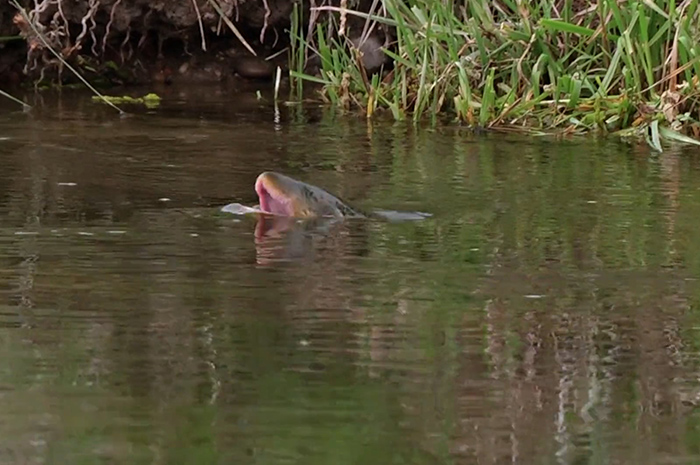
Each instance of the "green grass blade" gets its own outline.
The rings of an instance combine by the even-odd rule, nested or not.
[[[689,144],[696,145],[700,146],[700,141],[684,135],[678,132],[664,126],[660,126],[658,130],[660,135],[665,139],[671,140],[677,142]]]
[[[662,152],[663,150],[661,146],[659,131],[659,120],[653,120],[650,126],[651,134],[651,146],[658,151]]]
[[[592,36],[595,32],[595,30],[589,28],[568,23],[561,20],[549,19],[540,19],[540,25],[551,31],[558,32],[565,32],[588,37]]]
[[[300,79],[325,85],[331,85],[332,83],[331,81],[327,80],[314,76],[306,74],[292,70],[290,70],[290,76]]]

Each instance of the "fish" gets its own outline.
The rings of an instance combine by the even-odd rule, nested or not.
[[[318,187],[276,172],[268,171],[260,174],[256,179],[255,188],[259,201],[258,209],[263,213],[298,218],[305,218],[328,217],[341,218],[354,217],[361,218],[367,216],[348,205],[337,197]]]
[[[258,176],[255,183],[255,189],[260,203],[252,208],[235,202],[222,207],[223,212],[239,215],[254,214],[298,219],[329,218],[333,219],[356,218],[377,218],[394,222],[423,220],[433,215],[428,213],[418,212],[402,212],[390,210],[374,210],[368,213],[351,206],[336,196],[321,188],[273,171],[265,171]]]

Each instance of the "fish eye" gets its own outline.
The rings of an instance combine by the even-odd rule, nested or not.
[[[303,196],[308,199],[315,200],[316,200],[316,197],[313,191],[307,187],[305,185],[302,189]]]

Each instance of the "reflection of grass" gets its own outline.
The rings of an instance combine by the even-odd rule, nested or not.
[[[630,1],[622,9],[615,0],[604,0],[586,9],[576,6],[581,2],[493,2],[482,0],[461,3],[410,0],[383,2],[387,13],[382,16],[329,7],[318,10],[345,15],[354,15],[390,28],[396,36],[395,44],[384,52],[394,60],[394,69],[383,76],[367,76],[355,51],[333,33],[341,27],[334,21],[316,24],[313,40],[306,38],[297,23],[291,29],[292,56],[291,77],[299,83],[305,81],[321,83],[323,96],[335,104],[358,107],[369,116],[379,108],[387,108],[396,119],[434,119],[443,113],[474,126],[515,126],[531,128],[560,129],[570,132],[629,130],[633,134],[645,136],[652,146],[660,150],[663,139],[679,140],[677,130],[683,128],[699,135],[697,75],[700,71],[700,50],[697,25],[699,12],[697,1],[683,3],[667,0],[654,2]],[[316,51],[321,61],[320,77],[306,75],[301,71],[300,58]]]
[[[45,228],[66,222],[60,237],[18,238],[10,228],[1,236],[9,254],[4,275],[7,290],[16,283],[14,258],[33,245],[41,254],[27,294],[37,299],[31,313],[51,304],[55,310],[29,327],[6,329],[6,370],[27,381],[6,388],[12,431],[35,432],[38,426],[21,422],[51,420],[42,430],[59,436],[49,444],[52,462],[76,463],[97,453],[119,462],[246,463],[302,462],[311,463],[476,463],[492,451],[511,452],[498,437],[526,444],[536,436],[540,449],[522,449],[520,463],[554,462],[561,429],[566,426],[577,452],[619,457],[638,436],[640,423],[656,438],[672,427],[679,439],[672,452],[694,446],[686,416],[665,409],[661,420],[645,406],[681,406],[676,393],[695,384],[697,352],[668,339],[678,322],[689,326],[681,299],[698,283],[655,273],[665,263],[664,248],[681,239],[683,264],[700,257],[694,222],[700,219],[697,159],[667,155],[649,160],[620,145],[572,142],[470,140],[461,132],[412,131],[401,125],[375,125],[372,134],[346,117],[339,123],[289,128],[306,136],[286,146],[302,168],[334,158],[339,167],[367,167],[362,172],[343,170],[338,179],[364,180],[371,201],[384,208],[403,208],[405,201],[437,214],[433,220],[414,223],[357,222],[346,236],[319,238],[313,257],[262,269],[254,263],[251,225],[230,226],[140,204],[134,218],[122,225],[113,203],[74,195],[54,200],[50,188],[37,193]],[[667,235],[673,170],[679,172],[679,234]],[[68,174],[73,158],[51,156],[40,168]],[[10,219],[25,225],[26,196],[14,195]],[[117,181],[153,186],[154,169],[141,169],[146,178],[116,176]],[[80,214],[98,207],[99,231]],[[105,242],[106,230],[119,225],[129,233]],[[201,164],[220,159],[210,150],[202,152]],[[547,298],[527,301],[522,295],[546,291]],[[87,227],[98,236],[88,240],[75,234]]]
[[[666,266],[674,262],[665,231],[668,199],[660,190],[658,167],[646,167],[637,160],[628,158],[625,149],[616,154],[616,145],[609,148],[598,144],[584,146],[598,156],[581,157],[575,154],[585,147],[579,142],[561,148],[555,157],[545,144],[529,143],[504,145],[498,154],[493,152],[491,143],[460,141],[461,135],[457,132],[451,136],[444,133],[428,142],[417,137],[392,147],[392,161],[385,174],[391,181],[372,190],[365,203],[388,208],[404,209],[408,202],[417,209],[434,213],[434,218],[427,222],[401,226],[378,224],[377,232],[389,250],[426,254],[419,246],[421,237],[427,238],[430,258],[447,266],[488,263],[493,249],[503,257],[517,257],[522,268],[537,267],[551,259],[573,267],[595,264],[614,269]],[[683,259],[695,263],[694,254],[688,253]],[[415,236],[403,237],[409,231]]]

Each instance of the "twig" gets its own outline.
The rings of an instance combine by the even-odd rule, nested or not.
[[[261,30],[260,37],[260,41],[261,45],[264,41],[264,38],[265,32],[268,26],[268,22],[271,11],[269,7],[268,2],[267,0],[262,0],[265,8],[264,22],[263,27]]]
[[[372,33],[377,23],[376,21],[372,20],[371,21],[369,17],[365,19],[362,31],[358,46],[358,48],[363,44]],[[380,0],[374,0],[369,10],[369,15],[372,15]]]
[[[641,93],[646,93],[660,84],[675,77],[689,68],[695,65],[700,59],[700,58],[695,58],[689,61],[682,66],[677,68],[674,72],[670,73],[655,83],[642,90]]]
[[[206,52],[207,51],[206,44],[205,35],[202,20],[200,12],[197,4],[197,0],[191,0],[197,16],[200,32],[202,43],[202,50]]]
[[[217,12],[226,25],[227,25],[246,48],[255,56],[257,56],[256,52],[253,49],[244,38],[232,22],[226,17],[218,3],[214,0],[207,0]]]
[[[281,73],[282,71],[279,65],[276,69],[276,73],[274,89],[274,97],[275,103],[277,102],[280,85],[281,77]]]
[[[58,12],[63,21],[65,30],[67,36],[69,33],[69,24],[63,12],[62,5],[62,0],[58,0],[57,3]]]
[[[375,20],[377,22],[391,26],[399,26],[401,25],[397,21],[384,17],[365,13],[358,11],[350,9],[338,7],[330,6],[322,6],[318,7],[311,7],[310,10],[313,11],[331,11],[335,12],[348,14],[362,18]],[[418,28],[412,25],[408,24],[402,24],[401,26],[408,28],[412,30],[418,30]]]
[[[102,54],[105,55],[107,41],[114,18],[114,14],[117,7],[120,4],[122,0],[117,0],[114,4],[111,10],[110,14],[110,18],[106,26],[103,40],[102,49]]]
[[[81,43],[88,31],[87,21],[92,17],[93,17],[100,3],[95,0],[90,0],[88,6],[88,11],[81,21],[82,29],[80,33],[76,39],[75,44],[76,47],[80,46]]]
[[[131,26],[129,25],[126,32],[126,35],[123,41],[121,42],[120,47],[120,56],[121,62],[123,65],[125,61],[123,52],[126,45],[129,44],[131,31]],[[127,57],[127,61],[131,56],[131,52],[130,52]]]
[[[347,0],[340,0],[340,23],[338,32],[338,36],[342,36],[345,35],[346,24],[347,18]]]
[[[315,0],[310,0],[310,14],[307,32],[305,40],[306,44],[311,44],[313,40],[313,33],[316,21],[319,15],[318,11],[314,8],[316,8]],[[308,56],[309,47],[308,45],[304,47],[304,67],[308,61],[309,57]]]
[[[286,47],[265,58],[265,61],[269,61],[285,53],[289,50],[289,47]]]
[[[95,15],[90,16],[90,20],[92,24],[89,29],[89,32],[92,40],[91,51],[93,55],[93,56],[97,57],[98,55],[96,48],[98,42],[95,34],[95,30],[97,26],[97,24],[94,17]],[[96,8],[100,7],[99,6],[99,1],[97,1]]]
[[[23,106],[24,109],[29,109],[32,107],[21,100],[1,90],[0,91],[0,95],[1,95]]]

